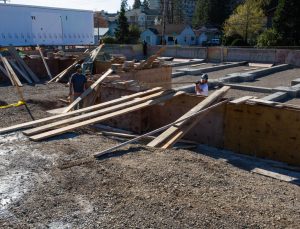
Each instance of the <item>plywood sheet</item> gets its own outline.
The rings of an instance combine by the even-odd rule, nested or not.
[[[240,153],[277,160],[293,164],[300,164],[300,155],[299,151],[300,147],[300,115],[299,110],[287,109],[283,109],[261,105],[252,105],[246,104],[234,105],[228,104],[226,111],[224,135],[224,148]]]

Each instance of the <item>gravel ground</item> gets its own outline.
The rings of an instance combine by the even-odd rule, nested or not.
[[[201,154],[201,152],[182,150],[165,150],[149,148],[139,145],[132,145],[98,160],[93,159],[92,154],[118,144],[115,140],[99,136],[93,129],[85,128],[47,141],[36,143],[30,141],[19,132],[0,136],[0,228],[297,228],[300,224],[300,190],[298,186],[250,173],[219,160]],[[46,116],[45,110],[60,107],[56,102],[57,98],[66,96],[67,92],[62,85],[54,84],[34,87],[24,87],[25,97],[32,100],[43,101],[38,103],[28,103],[32,113],[38,117]],[[20,107],[11,109],[1,110],[1,127],[29,120],[24,109]],[[1,87],[1,100],[8,102],[15,102],[14,93],[11,87]],[[42,105],[47,101],[47,106]]]
[[[252,82],[246,82],[241,84],[245,84],[248,85],[257,86],[268,87],[273,88],[281,86],[291,86],[291,81],[295,79],[300,77],[300,70],[299,68],[295,68],[295,69],[286,70],[284,71],[269,75],[269,76],[262,77]]]

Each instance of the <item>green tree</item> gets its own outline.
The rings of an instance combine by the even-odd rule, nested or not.
[[[208,24],[216,26],[221,26],[228,17],[230,15],[232,7],[232,1],[230,0],[225,0],[221,1],[215,0],[198,0],[196,4],[196,6],[193,21],[193,25],[196,27],[206,25]]]
[[[150,5],[148,0],[144,0],[143,3],[144,9],[149,9]]]
[[[127,19],[127,18],[125,15],[127,4],[127,0],[122,0],[121,5],[121,7],[117,22],[117,27],[115,33],[116,38],[119,43],[123,44],[128,42],[129,30],[129,25]]]
[[[243,39],[245,43],[252,43],[256,41],[256,38],[262,30],[265,23],[265,19],[262,8],[257,4],[253,4],[253,0],[247,0],[244,4],[238,6],[230,17],[231,18],[227,19],[224,25],[224,32],[225,36],[229,37],[235,34],[240,35]]]
[[[266,30],[261,34],[259,36],[257,40],[257,46],[260,47],[269,47],[277,45],[279,40],[281,40],[281,35],[273,28]]]
[[[142,5],[140,0],[135,0],[133,5],[133,9],[139,9],[141,6]]]
[[[273,26],[276,31],[280,34],[282,39],[278,41],[280,45],[300,45],[300,13],[299,15],[300,9],[300,1],[298,0],[279,0],[279,3],[275,13],[275,16],[273,20]]]
[[[136,25],[130,25],[129,28],[129,39],[128,39],[130,44],[137,44],[140,38],[141,31],[140,30],[138,26]]]

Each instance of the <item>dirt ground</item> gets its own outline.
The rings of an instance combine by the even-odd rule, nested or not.
[[[97,160],[91,156],[95,153],[116,145],[116,140],[100,136],[92,128],[85,128],[42,142],[31,142],[19,132],[0,136],[0,228],[7,228],[297,228],[300,224],[300,190],[298,186],[251,173],[233,166],[223,161],[204,155],[197,151],[177,150],[165,150],[149,148],[139,145],[132,145]],[[34,87],[24,86],[25,98],[31,100],[28,105],[33,115],[37,118],[46,116],[46,110],[63,106],[56,99],[66,97],[68,91],[63,85],[53,84]],[[24,108],[0,109],[1,127],[8,126],[30,120]],[[9,103],[18,101],[11,87],[0,87],[1,103]]]

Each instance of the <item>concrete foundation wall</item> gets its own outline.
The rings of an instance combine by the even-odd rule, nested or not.
[[[238,61],[259,62],[266,63],[287,64],[291,64],[296,66],[300,66],[300,50],[274,49],[241,48],[223,47],[205,47],[193,46],[189,47],[173,46],[168,46],[166,51],[161,56],[168,56],[178,58],[201,59],[206,59],[209,61],[225,61],[232,62]],[[143,59],[143,51],[141,45],[105,45],[105,51],[114,54],[121,54],[125,55],[129,59]],[[148,55],[154,54],[161,46],[149,46],[148,51]]]

